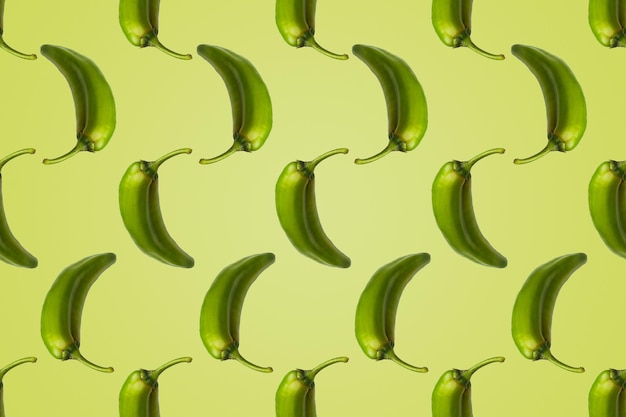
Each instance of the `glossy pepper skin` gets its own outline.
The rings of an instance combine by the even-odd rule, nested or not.
[[[190,148],[182,148],[169,153],[154,161],[149,162],[141,160],[131,164],[123,176],[119,186],[119,206],[122,219],[125,226],[131,237],[139,249],[147,255],[168,265],[186,268],[194,267],[194,259],[181,249],[168,233],[161,214],[158,187],[158,170],[162,163],[177,155],[192,153]]]
[[[160,0],[120,0],[119,5],[119,23],[124,34],[131,44],[140,48],[149,47],[154,47],[170,56],[180,59],[188,60],[193,57],[189,54],[182,54],[173,51],[164,46],[159,40],[157,36],[159,28],[159,14]]]
[[[7,372],[19,365],[26,363],[33,363],[37,361],[37,357],[26,357],[17,360],[7,365],[0,370],[0,417],[5,417],[4,402],[4,392],[3,379]]]
[[[364,62],[377,78],[382,88],[386,104],[388,120],[388,146],[376,155],[366,158],[355,159],[355,164],[366,164],[377,160],[393,151],[407,152],[416,148],[421,141],[426,131],[428,123],[428,115],[426,99],[421,85],[412,70],[403,59],[383,49],[373,46],[358,44],[352,47],[353,54]]]
[[[73,98],[75,107],[77,143],[74,148],[65,154],[56,158],[42,160],[44,164],[52,164],[64,161],[82,151],[95,152],[102,150],[107,145],[113,134],[116,126],[116,110],[115,103],[111,88],[103,74],[92,60],[66,47],[51,45],[43,45],[40,49],[41,53],[54,64],[66,79],[69,85]]]
[[[503,54],[493,54],[483,50],[475,45],[470,37],[471,31],[471,20],[473,0],[432,0],[432,24],[440,40],[446,45],[453,48],[466,47],[482,56],[496,60],[501,60],[505,58]]]
[[[482,265],[500,268],[507,267],[507,259],[492,247],[480,231],[473,211],[471,184],[471,175],[470,171],[474,164],[485,157],[491,155],[504,153],[504,148],[495,148],[484,152],[467,161],[462,162],[455,160],[448,162],[442,166],[434,180],[432,188],[432,204],[435,217],[438,226],[451,248],[460,255]]]
[[[607,247],[613,252],[619,256],[626,258],[626,187],[625,183],[626,173],[626,161],[619,161],[609,160],[600,164],[592,176],[588,189],[588,204],[593,224]]]
[[[393,349],[395,342],[395,322],[397,309],[402,292],[408,283],[418,271],[430,262],[430,255],[426,253],[420,253],[403,256],[379,268],[370,279],[361,295],[356,309],[355,332],[358,343],[363,351],[369,358],[377,360],[389,359],[407,369],[417,372],[428,372],[428,367],[416,367],[405,362],[398,358]]]
[[[320,162],[333,155],[347,153],[349,149],[339,148],[328,152],[311,161],[306,162],[298,160],[290,163],[284,168],[278,179],[275,190],[275,201],[277,213],[281,226],[294,247],[302,254],[322,264],[343,268],[348,268],[351,263],[350,259],[338,249],[329,239],[322,228],[317,211],[315,192],[315,179],[314,170]]]
[[[311,370],[296,369],[287,373],[281,382],[277,390],[275,400],[276,417],[316,417],[315,388],[315,384],[314,379],[319,372],[332,364],[349,362],[347,357],[337,357],[324,362]]]
[[[93,363],[84,358],[79,350],[80,342],[81,319],[85,300],[92,285],[100,275],[116,261],[116,255],[112,253],[104,253],[85,258],[67,267],[59,274],[46,296],[42,310],[41,319],[41,336],[47,349],[54,358],[62,360],[74,359],[91,368],[103,372],[113,372],[113,368],[100,366]]]
[[[583,253],[575,253],[556,258],[536,268],[528,277],[518,294],[513,308],[512,323],[512,335],[517,348],[524,357],[533,361],[545,359],[563,369],[573,372],[584,372],[584,368],[580,367],[576,368],[565,364],[556,359],[550,351],[552,318],[557,297],[562,286],[577,269],[586,263],[588,257]]]
[[[272,103],[267,86],[254,66],[248,59],[227,49],[217,46],[203,44],[197,47],[197,53],[214,67],[223,80],[227,88],[231,103],[233,127],[233,135],[234,143],[227,151],[217,157],[200,159],[200,164],[210,164],[221,160],[238,151],[252,152],[258,150],[262,147],[270,133],[273,121]]]
[[[28,268],[35,268],[38,264],[38,260],[24,248],[14,236],[9,227],[5,214],[2,193],[2,176],[0,173],[0,260],[12,265]],[[26,154],[34,154],[36,149],[26,148],[15,152],[0,159],[0,172],[5,164],[18,156]]]
[[[581,140],[586,129],[587,119],[586,101],[580,84],[567,64],[560,58],[537,47],[517,44],[511,47],[512,53],[526,65],[536,78],[540,85],[544,98],[546,110],[548,143],[545,148],[533,156],[521,159],[515,159],[513,163],[522,164],[534,161],[553,151],[566,152],[574,149]]]
[[[314,38],[315,26],[316,0],[276,0],[275,14],[275,18],[278,29],[283,38],[289,45],[297,48],[306,47],[310,47],[326,56],[340,60],[344,60],[348,59],[348,55],[344,54],[336,54],[320,46]]]
[[[125,381],[120,391],[119,398],[119,417],[159,417],[159,390],[158,379],[161,373],[174,365],[181,363],[188,363],[192,361],[192,357],[181,357],[171,361],[154,370],[150,370],[140,369],[132,372]]]
[[[626,47],[626,33],[624,27],[626,23],[626,2],[623,0],[589,0],[588,15],[588,19],[590,27],[594,35],[600,44],[609,48],[622,47]]]
[[[466,370],[453,369],[445,372],[439,379],[435,386],[432,395],[432,417],[472,417],[473,413],[472,409],[471,394],[471,383],[470,379],[475,372],[485,366],[492,363],[505,361],[505,357],[493,357],[483,361]]]
[[[588,405],[589,417],[622,417],[626,416],[626,394],[624,394],[624,389],[626,385],[626,370],[607,369],[601,372],[594,381],[590,389],[588,397]]]
[[[2,49],[17,57],[24,59],[33,60],[37,58],[36,54],[26,54],[16,50],[10,46],[5,42],[3,38],[4,32],[4,18],[5,4],[5,0],[0,0],[0,49]]]
[[[204,345],[212,357],[221,360],[234,359],[246,366],[259,372],[272,372],[272,367],[261,367],[251,363],[241,356],[238,350],[240,337],[239,332],[241,313],[244,301],[249,288],[263,271],[275,262],[275,255],[271,253],[264,253],[246,257],[224,268],[217,276],[206,294],[202,305],[200,319],[200,335]]]

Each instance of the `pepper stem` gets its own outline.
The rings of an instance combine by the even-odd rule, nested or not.
[[[9,46],[3,39],[3,38],[0,34],[0,49],[3,49],[8,52],[17,57],[30,60],[33,60],[37,58],[37,54],[26,54],[18,51]]]
[[[526,158],[517,158],[512,161],[516,164],[525,164],[536,160],[544,156],[550,152],[558,150],[558,145],[550,140],[547,145],[540,151],[534,155]]]
[[[230,148],[223,153],[215,157],[211,158],[203,158],[199,160],[199,163],[204,165],[207,164],[211,164],[222,160],[233,154],[238,151],[242,151],[244,149],[244,145],[239,141],[235,141]]]
[[[229,358],[234,359],[249,368],[260,372],[269,373],[273,372],[273,367],[262,367],[252,363],[247,360],[241,355],[237,349],[235,349],[229,353]]]
[[[164,364],[158,368],[152,371],[148,371],[149,377],[152,381],[156,381],[162,372],[171,367],[177,364],[185,362],[188,363],[192,361],[192,357],[181,357],[172,360]]]
[[[488,150],[477,155],[471,159],[467,161],[461,163],[461,167],[464,172],[469,172],[475,163],[488,156],[495,154],[503,154],[506,150],[503,148],[494,148],[489,150]]]
[[[393,350],[394,349],[390,349],[384,353],[384,358],[392,360],[395,363],[401,366],[406,369],[416,372],[424,373],[428,372],[428,367],[417,367],[407,363],[398,357]]]
[[[346,363],[350,359],[347,357],[337,357],[326,361],[320,364],[316,367],[310,370],[304,372],[307,380],[312,382],[317,374],[318,373],[325,368],[333,364],[341,362]]]
[[[625,31],[623,28],[619,33],[614,36],[610,41],[610,48],[619,47],[626,47],[626,42]]]
[[[626,369],[618,370],[612,369],[611,372],[611,379],[617,383],[615,384],[621,385],[619,386],[624,387],[626,384]]]
[[[58,163],[66,160],[80,152],[88,150],[88,144],[84,142],[79,140],[75,146],[75,147],[65,154],[58,157],[52,159],[48,158],[43,159],[43,164],[49,165]]]
[[[37,357],[26,357],[17,360],[5,366],[4,368],[0,369],[0,383],[6,373],[17,366],[28,362],[33,363],[37,361]]]
[[[324,160],[331,156],[338,154],[346,154],[350,151],[346,148],[338,148],[325,153],[319,156],[313,160],[304,163],[306,171],[313,172],[317,165]]]
[[[501,362],[500,363],[505,361],[504,357],[499,356],[497,357],[493,357],[482,361],[470,368],[461,372],[462,376],[465,380],[469,381],[471,377],[476,371],[485,366],[492,363],[499,362]]]
[[[573,372],[580,373],[584,372],[586,370],[582,367],[573,367],[566,364],[565,364],[557,359],[553,356],[549,349],[547,349],[541,353],[541,359],[545,359],[559,367],[565,370]]]
[[[192,54],[181,54],[174,51],[164,46],[159,40],[156,36],[152,36],[147,43],[148,46],[152,46],[168,55],[179,59],[188,60],[192,58]]]
[[[8,155],[1,159],[0,160],[0,170],[3,170],[2,169],[6,163],[18,156],[26,154],[33,154],[35,153],[35,149],[31,148],[25,148],[12,153]]]
[[[78,349],[74,349],[69,356],[70,359],[76,359],[81,363],[92,369],[102,372],[110,373],[114,371],[114,367],[103,367],[92,362],[88,360],[82,355]]]
[[[316,41],[313,36],[309,36],[303,43],[303,46],[307,46],[312,48],[317,51],[329,57],[340,60],[346,60],[349,58],[347,54],[337,54],[330,51],[324,48],[320,45]]]
[[[189,148],[182,148],[177,150],[176,150],[169,153],[154,161],[150,162],[149,163],[149,167],[153,172],[157,171],[161,164],[175,156],[182,154],[189,154],[193,151]]]
[[[360,165],[369,163],[377,160],[390,153],[390,152],[398,150],[399,148],[398,144],[393,141],[389,141],[388,145],[384,149],[378,153],[370,157],[366,158],[359,158],[355,159],[354,163]]]
[[[502,54],[493,54],[486,51],[476,46],[468,35],[461,40],[460,45],[466,47],[482,56],[492,59],[497,60],[502,60],[506,57]]]
[[[626,175],[626,160],[622,161],[617,161],[611,160],[609,161],[610,165],[610,170],[617,176],[623,179],[625,179]]]

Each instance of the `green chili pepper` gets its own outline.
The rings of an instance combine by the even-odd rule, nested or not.
[[[497,153],[502,154],[505,150],[501,148],[494,148],[478,155],[468,161],[463,162],[455,160],[448,162],[442,166],[435,178],[432,188],[432,202],[434,215],[438,226],[451,248],[461,255],[480,264],[500,268],[507,267],[507,259],[492,247],[482,234],[479,228],[473,211],[471,185],[471,175],[470,171],[474,164],[485,157]]]
[[[588,201],[591,217],[594,225],[607,247],[617,255],[626,258],[626,203],[623,198],[626,188],[624,181],[626,177],[626,161],[619,161],[609,160],[599,165],[592,177],[588,189]]]
[[[119,22],[123,32],[131,44],[140,48],[149,47],[153,47],[173,57],[181,59],[188,60],[193,57],[189,54],[181,54],[173,51],[165,47],[159,40],[157,36],[158,32],[158,24],[160,0],[120,0],[119,7]]]
[[[626,370],[621,370],[609,369],[601,372],[593,383],[588,396],[588,403],[589,417],[622,417],[626,416],[626,394],[623,393],[626,386]]]
[[[503,54],[493,54],[485,51],[476,46],[470,38],[471,30],[471,20],[473,0],[433,0],[432,5],[432,23],[437,34],[441,41],[446,45],[453,48],[466,47],[479,54],[490,59],[501,60],[505,58]]]
[[[38,264],[38,260],[21,245],[14,236],[9,227],[6,218],[2,196],[2,177],[0,173],[0,260],[4,261],[12,265],[30,268],[35,268]],[[0,172],[5,164],[18,156],[26,154],[34,154],[36,149],[26,148],[15,152],[1,159],[0,160]]]
[[[281,173],[276,185],[275,198],[277,214],[281,225],[287,236],[295,248],[304,255],[323,264],[343,268],[348,268],[352,262],[347,256],[337,249],[327,236],[322,228],[317,211],[315,192],[315,180],[314,169],[320,162],[333,155],[347,153],[348,149],[340,148],[328,152],[311,161],[306,162],[297,160],[288,164]]]
[[[237,151],[251,152],[260,149],[265,142],[272,128],[272,105],[268,90],[262,78],[251,62],[242,56],[224,48],[210,45],[198,45],[197,50],[198,54],[210,63],[222,78],[227,88],[232,108],[233,132],[234,143],[225,153],[213,158],[200,160],[200,164],[208,164],[222,160]]]
[[[119,417],[159,417],[158,378],[162,372],[174,365],[185,362],[188,363],[192,361],[192,357],[181,357],[171,361],[154,370],[150,370],[140,369],[132,372],[125,381],[121,389],[119,396]]]
[[[626,30],[623,28],[626,23],[626,2],[623,0],[589,0],[588,19],[591,29],[596,38],[603,46],[611,48],[626,46]]]
[[[51,45],[43,45],[40,49],[42,54],[54,64],[66,79],[71,90],[75,106],[77,141],[76,146],[66,154],[53,159],[44,159],[43,164],[51,164],[61,162],[82,151],[96,152],[102,150],[108,143],[115,129],[116,123],[116,111],[115,104],[111,89],[103,74],[92,60],[68,48]]]
[[[54,358],[62,360],[75,359],[93,369],[103,372],[113,372],[113,367],[103,367],[95,364],[84,358],[79,350],[82,312],[89,289],[103,271],[116,262],[116,255],[112,253],[105,253],[85,258],[65,268],[56,279],[46,296],[41,315],[41,335],[44,343],[48,350]]]
[[[576,368],[565,364],[556,359],[550,351],[551,343],[551,331],[553,311],[559,291],[570,275],[586,262],[587,256],[583,253],[576,253],[556,258],[536,268],[529,276],[518,294],[514,305],[512,317],[512,333],[513,339],[518,349],[525,358],[533,360],[545,359],[566,370],[574,372],[584,372],[584,368],[580,367]]]
[[[537,47],[522,45],[512,45],[511,52],[526,65],[537,79],[541,87],[546,107],[548,143],[545,148],[533,156],[522,159],[515,159],[513,163],[520,164],[534,161],[552,151],[566,152],[575,148],[581,139],[586,128],[587,118],[586,103],[582,88],[571,70],[563,60]]]
[[[388,121],[388,134],[389,142],[387,147],[377,154],[368,158],[354,160],[356,164],[363,164],[375,161],[393,151],[407,152],[416,148],[424,136],[428,123],[427,104],[423,90],[414,73],[405,61],[399,57],[377,47],[357,44],[352,47],[353,53],[365,63],[378,79],[383,91],[387,109]]]
[[[4,30],[4,20],[5,0],[0,0],[0,48],[8,52],[17,57],[25,59],[33,60],[37,58],[37,54],[26,54],[18,51],[13,48],[6,43],[3,38]]]
[[[470,379],[475,372],[486,365],[497,362],[505,362],[505,357],[493,357],[483,361],[466,370],[452,369],[442,374],[434,388],[432,395],[432,417],[472,417],[471,387],[471,383]]]
[[[316,417],[315,390],[315,386],[314,379],[319,371],[333,364],[341,362],[348,362],[349,357],[336,357],[325,362],[310,370],[295,369],[287,373],[281,382],[277,390],[275,403],[276,409],[276,417]]]
[[[504,59],[504,55],[500,54],[492,54],[476,46],[470,37],[472,30],[472,6],[473,0],[463,0],[459,1],[447,0],[433,0],[432,13],[433,26],[439,37],[444,44],[450,47],[455,48],[462,46],[466,47],[480,55],[488,58],[500,60]]]
[[[405,256],[397,259],[379,268],[371,278],[360,296],[356,311],[355,330],[357,340],[362,350],[369,358],[377,360],[389,359],[407,369],[418,372],[428,372],[428,367],[416,367],[405,362],[398,357],[393,350],[395,341],[395,322],[397,309],[402,292],[408,283],[417,272],[430,262],[430,255],[426,253],[419,253]]]
[[[344,54],[336,54],[320,46],[314,38],[315,30],[315,22],[316,0],[276,0],[275,17],[276,23],[280,33],[284,39],[289,45],[298,48],[305,47],[311,47],[315,50],[327,56],[335,59],[344,60],[348,59],[348,55]]]
[[[249,288],[259,275],[275,261],[275,255],[271,253],[264,253],[244,258],[226,267],[220,272],[207,292],[203,302],[200,318],[200,335],[204,345],[212,357],[222,360],[234,359],[246,366],[259,372],[272,372],[272,367],[261,367],[251,363],[242,357],[238,350],[239,342],[239,332],[241,313],[245,297]]]
[[[4,368],[0,369],[0,417],[5,417],[4,402],[3,395],[4,391],[3,388],[3,378],[7,372],[19,365],[26,363],[33,363],[37,361],[37,357],[26,357],[17,360],[5,366]]]
[[[162,163],[177,155],[184,154],[189,154],[193,151],[187,147],[169,153],[154,161],[149,162],[142,160],[133,163],[129,167],[122,178],[119,188],[119,204],[121,216],[125,226],[131,237],[139,249],[147,255],[169,265],[187,268],[194,267],[194,259],[182,250],[171,237],[166,228],[161,214],[158,187],[158,170]]]

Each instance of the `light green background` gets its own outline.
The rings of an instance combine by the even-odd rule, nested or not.
[[[621,106],[626,51],[603,49],[588,28],[586,2],[477,0],[474,5],[473,41],[490,52],[507,54],[504,61],[491,61],[468,51],[445,48],[431,27],[429,1],[358,2],[354,0],[318,1],[316,40],[333,51],[349,53],[353,43],[374,44],[406,59],[422,84],[428,101],[429,127],[419,147],[409,154],[394,153],[371,165],[355,166],[351,160],[378,152],[387,142],[387,116],[379,82],[360,60],[334,61],[309,49],[295,50],[283,42],[274,23],[274,3],[245,0],[218,1],[164,0],[161,5],[160,40],[172,49],[195,54],[191,61],[179,61],[154,50],[133,48],[120,31],[116,1],[40,0],[7,0],[5,14],[5,41],[25,52],[36,52],[44,42],[69,47],[95,60],[111,84],[117,104],[118,126],[107,148],[96,154],[82,153],[59,165],[43,166],[41,158],[59,156],[75,144],[74,106],[66,80],[44,56],[30,62],[0,53],[1,155],[26,147],[37,148],[36,155],[17,158],[2,170],[6,214],[15,236],[41,261],[38,269],[28,270],[0,264],[1,364],[34,354],[40,361],[14,370],[4,379],[6,416],[116,416],[118,391],[129,372],[139,368],[152,369],[177,356],[193,356],[193,363],[175,366],[160,377],[162,416],[274,416],[274,393],[284,374],[295,368],[310,368],[333,356],[350,356],[350,362],[327,369],[316,378],[318,416],[429,416],[431,391],[440,375],[449,368],[466,368],[487,357],[503,355],[507,362],[486,367],[472,378],[475,416],[586,416],[588,388],[602,369],[626,367],[621,300],[626,288],[626,263],[604,247],[592,224],[587,207],[587,184],[595,168],[604,160],[626,158]],[[437,229],[431,209],[430,188],[438,168],[450,159],[465,159],[492,147],[506,147],[506,154],[487,158],[473,168],[474,208],[483,233],[510,261],[503,271],[480,266],[453,253]],[[319,214],[326,231],[336,245],[352,258],[353,266],[344,270],[321,266],[296,252],[281,230],[274,211],[274,184],[282,168],[293,159],[310,159],[337,146],[351,151],[327,160],[316,169]],[[161,209],[172,237],[197,260],[194,269],[172,268],[145,256],[135,247],[122,224],[117,203],[117,185],[127,166],[137,159],[154,159],[180,146],[193,148],[193,154],[179,156],[160,167]],[[231,109],[224,83],[211,66],[194,53],[200,43],[219,44],[251,59],[265,80],[273,100],[274,128],[264,147],[253,155],[240,153],[212,166],[197,165],[197,159],[219,154],[231,144]],[[112,375],[95,372],[77,363],[56,361],[48,354],[39,336],[40,307],[52,282],[64,267],[91,254],[114,251],[119,259],[92,287],[83,312],[82,353],[94,362],[117,369]],[[414,252],[430,252],[432,260],[405,289],[397,312],[396,352],[408,362],[431,368],[428,374],[414,374],[387,361],[378,363],[364,357],[354,337],[354,312],[359,295],[375,269],[397,257]],[[554,312],[553,353],[564,362],[588,369],[584,374],[568,373],[544,361],[534,363],[521,357],[510,336],[511,309],[519,288],[533,268],[555,257],[572,252],[586,252],[589,260],[563,287]],[[566,60],[582,84],[588,104],[588,130],[577,148],[568,154],[553,153],[527,166],[515,166],[511,160],[535,153],[546,144],[545,108],[538,83],[525,66],[509,53],[514,42],[538,46]],[[200,303],[219,270],[244,256],[271,251],[278,259],[252,286],[243,308],[240,352],[254,362],[275,367],[272,374],[256,373],[232,361],[218,362],[206,353],[198,334]]]

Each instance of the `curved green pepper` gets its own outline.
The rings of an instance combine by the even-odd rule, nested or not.
[[[594,381],[590,389],[588,397],[588,405],[589,417],[622,417],[626,416],[626,394],[623,393],[626,386],[626,370],[621,370],[609,369],[601,372]]]
[[[191,149],[183,148],[169,153],[154,161],[150,162],[141,160],[131,164],[123,176],[119,186],[119,204],[121,216],[125,226],[131,237],[139,249],[147,255],[169,265],[187,268],[194,267],[194,259],[181,249],[171,237],[166,228],[161,214],[158,189],[158,168],[167,160],[177,155],[192,153]]]
[[[21,245],[14,236],[9,227],[6,218],[2,196],[2,176],[0,172],[0,259],[12,265],[30,268],[35,268],[38,264],[38,260]],[[26,154],[34,154],[36,149],[27,148],[15,152],[5,157],[0,160],[0,171],[1,171],[5,164],[18,156]]]
[[[317,212],[315,193],[315,182],[314,169],[320,162],[333,155],[347,153],[348,149],[340,148],[328,152],[311,161],[306,162],[298,160],[290,163],[285,167],[278,179],[275,190],[275,199],[277,214],[281,225],[287,236],[295,248],[304,255],[322,264],[344,268],[348,268],[352,262],[347,256],[337,249],[327,236],[322,228]]]
[[[4,20],[5,0],[0,0],[0,48],[8,52],[17,57],[25,59],[33,60],[37,58],[37,54],[26,54],[18,51],[13,48],[6,43],[3,38],[4,30]]]
[[[626,192],[626,161],[620,161],[608,160],[599,165],[592,177],[588,189],[588,203],[591,216],[594,225],[607,247],[613,252],[619,256],[626,258],[626,202],[624,197]]]
[[[6,374],[8,372],[12,369],[19,365],[26,363],[33,363],[37,361],[37,357],[26,357],[17,360],[7,365],[0,370],[0,417],[5,417],[4,402],[4,391],[3,378]]]
[[[465,162],[453,160],[443,165],[435,178],[432,188],[432,204],[435,217],[438,226],[451,248],[461,255],[480,264],[500,268],[507,267],[507,259],[492,247],[482,234],[479,228],[473,211],[471,187],[471,169],[476,162],[487,156],[498,153],[504,153],[504,148],[495,148],[484,152]]]
[[[530,157],[513,160],[517,164],[522,164],[534,161],[553,151],[565,152],[574,149],[580,141],[586,129],[587,120],[586,101],[581,87],[575,76],[567,64],[561,59],[537,47],[522,45],[512,45],[511,52],[527,66],[539,82],[544,98],[546,110],[548,143],[543,150]]]
[[[343,60],[349,59],[347,54],[336,54],[320,46],[314,38],[315,30],[315,22],[316,0],[276,0],[275,15],[276,24],[282,37],[289,45],[297,48],[306,47],[310,47],[326,56],[336,59]]]
[[[379,268],[371,278],[360,296],[356,311],[355,330],[357,340],[362,350],[369,358],[377,360],[389,359],[407,369],[417,372],[428,372],[428,367],[416,367],[405,362],[398,357],[393,350],[395,341],[395,322],[397,309],[401,295],[405,287],[415,274],[430,262],[430,255],[426,253],[403,256]]]
[[[471,30],[471,20],[473,0],[433,0],[432,5],[432,24],[440,40],[446,45],[453,48],[466,47],[482,56],[492,59],[501,60],[505,58],[503,54],[494,54],[487,52],[476,46],[470,38]]]
[[[160,0],[120,0],[119,7],[119,22],[125,36],[132,45],[142,48],[151,46],[173,57],[180,59],[188,60],[193,57],[189,54],[181,54],[173,51],[165,47],[159,40],[157,36],[158,32],[158,24]]]
[[[440,378],[435,386],[432,395],[432,417],[472,417],[473,413],[471,399],[471,383],[470,379],[475,372],[486,365],[497,362],[505,362],[505,357],[493,357],[483,361],[466,370],[453,369],[445,372]]]
[[[576,368],[565,364],[556,359],[550,351],[551,343],[551,329],[553,312],[557,297],[562,286],[568,279],[573,272],[587,262],[587,256],[583,253],[576,253],[556,258],[536,268],[527,279],[518,294],[514,305],[512,317],[512,335],[517,348],[524,357],[533,361],[545,359],[563,369],[574,372],[584,372],[584,368],[580,367]]]
[[[202,305],[200,319],[200,333],[203,343],[210,355],[217,359],[223,360],[234,359],[252,369],[262,372],[272,372],[272,367],[263,367],[253,364],[242,357],[238,350],[239,344],[239,326],[244,299],[249,288],[259,275],[275,261],[275,255],[271,253],[264,253],[244,258],[224,268],[217,276],[206,294]]]
[[[51,45],[43,45],[40,49],[42,54],[53,63],[67,80],[74,100],[76,120],[77,144],[72,150],[57,158],[43,160],[43,164],[52,164],[61,162],[82,151],[94,152],[102,150],[108,143],[116,127],[116,110],[115,103],[111,89],[103,74],[92,60],[68,48]]]
[[[355,160],[355,164],[363,164],[375,161],[393,151],[407,152],[416,148],[424,136],[428,122],[427,104],[423,90],[414,73],[405,61],[399,57],[377,47],[357,44],[352,47],[353,54],[365,63],[378,79],[383,91],[387,109],[388,123],[388,146],[374,156]]]
[[[287,373],[281,382],[277,390],[275,400],[276,417],[316,417],[315,390],[315,386],[314,379],[319,372],[330,365],[341,362],[344,363],[350,360],[346,357],[337,357],[324,362],[311,370],[296,369]]]
[[[120,391],[119,398],[119,417],[159,417],[158,382],[158,378],[162,372],[174,365],[185,362],[188,363],[192,361],[192,357],[181,357],[171,361],[154,370],[150,370],[140,369],[132,372],[125,381]]]
[[[624,26],[626,23],[626,2],[623,0],[589,0],[588,15],[588,20],[592,31],[599,43],[606,47],[612,48],[619,47],[626,47],[626,30]]]
[[[197,50],[198,54],[212,65],[222,78],[227,88],[232,108],[233,132],[234,143],[227,151],[216,157],[200,160],[200,164],[210,164],[221,160],[238,151],[252,152],[261,148],[265,142],[271,130],[273,122],[272,105],[268,90],[262,78],[251,62],[242,56],[224,48],[210,45],[198,45]]]
[[[41,315],[41,336],[46,347],[54,358],[62,360],[75,359],[93,369],[103,372],[113,372],[113,367],[103,367],[95,364],[84,358],[79,350],[82,312],[89,289],[99,276],[116,261],[116,255],[112,253],[105,253],[85,258],[65,268],[58,276],[48,292],[45,299]]]

